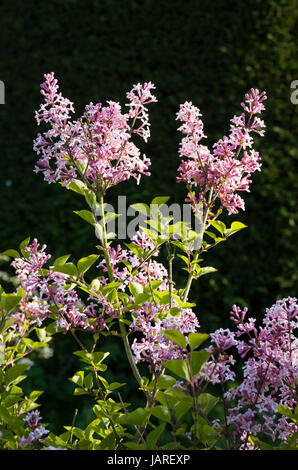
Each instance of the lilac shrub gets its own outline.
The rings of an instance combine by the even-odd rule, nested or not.
[[[73,211],[91,225],[100,241],[95,253],[82,258],[76,263],[69,261],[70,254],[54,260],[37,239],[24,239],[18,250],[7,250],[4,254],[13,258],[12,264],[19,282],[17,292],[8,295],[1,287],[0,354],[0,449],[87,449],[91,450],[118,449],[234,449],[241,450],[297,448],[297,404],[298,342],[296,336],[298,307],[296,298],[279,299],[266,313],[260,326],[254,317],[247,318],[247,309],[233,306],[231,314],[234,329],[219,329],[208,334],[201,332],[199,321],[189,300],[193,281],[217,269],[203,265],[207,251],[247,226],[234,220],[229,229],[219,218],[224,209],[230,216],[246,208],[242,193],[250,191],[253,173],[261,170],[261,158],[254,148],[254,135],[264,136],[265,124],[259,116],[265,109],[266,93],[252,88],[245,96],[241,114],[231,119],[229,133],[209,148],[200,143],[205,136],[200,110],[189,101],[181,105],[176,117],[181,124],[178,130],[183,134],[179,149],[180,163],[176,182],[186,184],[186,202],[191,207],[199,229],[193,230],[191,224],[165,216],[162,210],[169,198],[157,197],[151,202],[155,209],[152,213],[146,203],[130,206],[145,216],[124,247],[109,230],[108,223],[119,216],[106,210],[108,190],[133,177],[138,185],[142,175],[149,176],[150,159],[141,153],[133,139],[149,140],[150,132],[148,105],[157,102],[154,83],[136,84],[127,94],[126,113],[117,102],[89,104],[80,118],[73,120],[74,107],[72,102],[61,94],[54,73],[45,74],[41,89],[44,100],[36,114],[37,124],[48,125],[48,130],[37,135],[33,145],[38,157],[34,172],[43,174],[45,182],[60,184],[84,197],[89,210]],[[94,419],[83,430],[75,425],[77,409],[72,422],[61,435],[54,435],[42,425],[36,401],[41,392],[33,391],[28,398],[17,384],[25,379],[26,362],[24,358],[34,350],[48,346],[54,334],[71,334],[79,349],[74,353],[84,365],[70,378],[76,395],[88,395],[93,402]],[[121,338],[132,375],[146,402],[143,407],[133,410],[123,400],[119,389],[126,384],[109,383],[103,374],[108,367],[104,362],[109,354],[97,350],[101,335]],[[173,264],[179,258],[187,275],[185,287],[175,286]],[[167,252],[167,266],[157,259],[163,249]],[[141,376],[139,363],[147,364],[147,375]],[[86,336],[94,340],[89,349],[84,345]],[[91,278],[89,270],[92,266],[97,277]]]

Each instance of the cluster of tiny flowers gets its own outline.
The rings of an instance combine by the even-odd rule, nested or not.
[[[162,370],[162,362],[173,359],[183,359],[185,354],[182,348],[172,342],[164,336],[163,332],[167,330],[177,330],[186,335],[192,332],[195,332],[199,325],[197,318],[190,308],[180,310],[179,315],[175,316],[165,316],[161,314],[170,308],[167,306],[159,306],[159,310],[153,303],[146,303],[143,307],[133,311],[135,318],[131,326],[132,330],[141,333],[141,339],[135,338],[132,346],[135,362],[147,362],[151,371],[156,372]]]
[[[211,355],[202,375],[208,381],[212,383],[222,383],[235,378],[235,374],[230,370],[230,365],[235,362],[232,355],[227,352],[232,346],[245,361],[243,368],[243,379],[237,387],[229,389],[225,394],[225,401],[236,404],[228,408],[227,422],[233,430],[233,437],[235,442],[239,442],[239,438],[244,432],[246,436],[262,433],[269,435],[273,439],[285,440],[298,431],[298,426],[285,416],[281,416],[278,412],[278,405],[282,405],[294,411],[298,403],[297,381],[298,377],[298,341],[293,332],[298,328],[298,308],[297,299],[289,297],[278,301],[267,311],[262,324],[257,330],[255,324],[256,320],[252,318],[246,319],[247,309],[242,310],[235,305],[230,315],[237,328],[235,332],[220,329],[211,335],[212,346],[208,349]]]
[[[31,431],[27,437],[22,437],[18,440],[21,447],[25,447],[32,446],[36,447],[38,444],[43,443],[47,439],[46,435],[49,434],[49,430],[45,429],[46,428],[38,423],[42,419],[38,410],[34,410],[34,411],[27,413],[24,419],[24,421],[27,426]]]
[[[124,249],[118,244],[115,248],[108,246],[111,269],[114,281],[120,283],[119,290],[125,291],[131,281],[146,286],[152,281],[160,281],[160,285],[156,288],[160,291],[166,290],[168,285],[167,279],[168,273],[164,266],[151,258],[149,263],[145,261],[132,251]],[[137,231],[131,240],[132,244],[140,248],[147,253],[151,252],[153,257],[158,255],[158,250],[156,246],[143,231]],[[111,304],[106,297],[102,296],[92,300],[101,304],[103,314],[112,318],[117,318],[118,312]],[[100,282],[103,286],[109,283],[108,271],[105,258],[97,265],[105,273],[101,277]],[[130,302],[134,304],[134,296],[130,295]],[[131,273],[135,270],[135,274]]]
[[[221,207],[227,208],[229,214],[238,212],[238,209],[244,209],[244,200],[239,196],[238,191],[249,191],[249,186],[251,182],[250,175],[261,168],[260,157],[258,153],[252,149],[254,132],[263,137],[265,124],[257,115],[265,109],[263,101],[267,99],[265,92],[260,93],[258,90],[253,89],[245,95],[245,102],[241,104],[245,112],[231,119],[230,133],[213,145],[213,153],[205,146],[200,144],[201,139],[205,137],[200,111],[188,101],[181,105],[176,118],[184,123],[178,128],[185,136],[181,141],[179,153],[182,160],[178,170],[179,175],[177,181],[186,183],[190,191],[188,199],[195,210],[199,202],[204,202],[207,191],[213,190],[213,201],[219,198]],[[191,191],[192,186],[199,187],[199,192],[197,196]],[[239,154],[243,149],[243,155]]]
[[[57,328],[62,328],[68,330],[72,327],[85,329],[88,328],[94,331],[101,331],[105,326],[102,315],[96,311],[93,303],[84,308],[77,294],[74,290],[65,288],[69,277],[65,274],[57,272],[50,268],[45,272],[44,265],[52,256],[45,253],[46,245],[40,246],[36,238],[30,245],[24,249],[28,253],[27,257],[17,258],[12,262],[12,266],[14,267],[21,286],[25,293],[19,304],[19,311],[14,314],[15,321],[12,327],[21,329],[35,322],[39,327],[45,319],[56,309],[58,314],[57,324]]]
[[[211,346],[207,350],[210,354],[210,358],[204,368],[203,373],[199,375],[204,378],[209,382],[213,384],[226,382],[226,381],[235,379],[235,373],[230,367],[235,364],[236,361],[232,355],[227,353],[226,351],[237,344],[237,340],[235,338],[235,334],[228,329],[224,329],[220,328],[215,332],[210,334],[211,342]]]
[[[109,247],[110,262],[114,279],[117,282],[121,282],[119,289],[125,290],[129,282],[137,282],[143,285],[148,285],[149,280],[162,281],[162,286],[160,286],[160,290],[165,290],[167,287],[167,278],[168,274],[166,268],[160,263],[151,258],[149,263],[144,261],[136,254],[130,250],[122,249],[121,245],[117,245],[116,248]],[[154,249],[153,257],[157,257],[158,253],[156,246],[143,231],[137,231],[131,240],[132,244],[141,248],[145,252],[152,252]],[[126,266],[123,267],[123,262],[127,263],[131,267],[132,271],[137,270],[136,274],[132,275]],[[99,265],[107,274],[106,262],[104,258]],[[104,278],[100,281],[104,284],[108,282],[108,278]]]
[[[54,73],[44,75],[45,81],[41,86],[41,92],[44,97],[45,102],[36,113],[37,124],[44,122],[50,125],[50,129],[43,134],[39,133],[34,142],[34,149],[40,157],[35,168],[35,172],[42,172],[47,183],[61,182],[67,186],[72,181],[78,178],[86,181],[91,185],[95,183],[97,189],[104,191],[110,187],[133,177],[138,181],[142,174],[149,175],[150,160],[145,155],[141,156],[141,152],[131,140],[132,133],[138,133],[146,142],[150,134],[148,115],[146,106],[150,103],[158,101],[151,91],[156,87],[151,83],[138,84],[127,94],[129,113],[122,114],[120,103],[108,101],[106,106],[91,103],[85,107],[85,113],[79,120],[70,121],[70,113],[74,113],[73,104],[59,93],[57,81],[54,77]]]

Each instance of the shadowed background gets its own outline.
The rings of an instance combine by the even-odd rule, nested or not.
[[[229,327],[229,311],[234,303],[249,307],[251,315],[260,317],[278,298],[296,294],[297,272],[297,144],[298,106],[291,103],[291,81],[298,79],[297,34],[298,0],[248,0],[244,1],[176,0],[93,0],[11,1],[3,0],[0,7],[1,54],[0,79],[6,84],[5,105],[0,106],[1,144],[0,199],[1,203],[0,236],[0,251],[16,247],[27,236],[35,237],[47,245],[54,258],[70,252],[74,260],[94,252],[97,241],[87,225],[71,211],[84,208],[81,198],[57,185],[48,185],[39,174],[32,173],[36,159],[31,143],[39,130],[34,119],[34,111],[41,101],[39,87],[45,73],[54,71],[60,85],[60,91],[73,102],[78,116],[82,114],[85,103],[112,100],[125,104],[125,94],[136,82],[153,81],[159,103],[150,105],[151,137],[148,144],[137,143],[152,160],[151,177],[142,177],[139,188],[133,181],[122,184],[110,193],[110,202],[115,204],[117,194],[126,194],[129,203],[151,201],[154,196],[171,196],[171,202],[183,203],[185,192],[184,184],[174,184],[179,163],[178,148],[181,135],[175,130],[178,126],[175,116],[180,104],[187,100],[200,108],[208,139],[203,143],[210,146],[229,131],[229,118],[241,112],[240,104],[245,93],[252,87],[267,91],[268,99],[263,117],[267,126],[265,137],[256,139],[255,147],[263,159],[262,172],[254,175],[250,194],[245,194],[246,211],[225,219],[229,223],[238,219],[249,227],[208,253],[206,264],[217,268],[218,272],[204,277],[192,288],[191,299],[197,302],[197,312],[203,329],[211,331],[217,327]],[[54,338],[55,355],[47,360],[36,357],[30,371],[30,383],[27,387],[45,389],[43,413],[52,430],[61,430],[61,424],[70,424],[74,407],[80,406],[79,423],[89,418],[90,407],[86,401],[84,408],[71,395],[73,387],[67,380],[76,369],[77,362],[68,352],[77,349],[70,338]],[[110,366],[118,381],[125,380],[128,369],[119,344],[116,340],[101,347],[112,350]],[[1,265],[2,272],[8,270],[7,263]],[[178,284],[183,282],[182,274],[177,275]]]

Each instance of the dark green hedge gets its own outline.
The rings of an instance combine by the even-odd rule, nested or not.
[[[0,107],[1,143],[0,197],[1,203],[0,251],[17,245],[26,235],[37,236],[55,256],[71,252],[77,257],[92,252],[96,243],[88,228],[72,211],[82,208],[82,200],[57,185],[48,185],[32,171],[36,157],[32,149],[32,142],[38,130],[34,120],[34,111],[40,103],[39,85],[45,72],[54,71],[59,80],[63,94],[75,102],[77,112],[81,113],[86,103],[113,99],[124,103],[126,91],[137,81],[152,81],[156,84],[159,103],[151,106],[152,137],[144,150],[152,159],[152,178],[143,178],[138,190],[131,182],[118,188],[132,202],[148,202],[156,195],[170,195],[173,202],[183,202],[184,186],[174,184],[179,161],[177,151],[180,137],[176,130],[175,114],[181,102],[190,100],[201,109],[210,145],[228,131],[230,117],[239,112],[244,93],[252,87],[266,90],[268,97],[266,114],[267,135],[256,144],[263,158],[263,171],[255,176],[251,194],[246,195],[246,211],[236,218],[249,225],[247,229],[209,254],[208,264],[218,268],[219,272],[203,279],[192,291],[192,298],[198,302],[198,313],[203,327],[214,328],[228,324],[229,310],[233,302],[247,305],[258,316],[278,298],[296,294],[297,272],[297,149],[298,107],[290,102],[291,82],[298,78],[297,32],[298,0],[187,0],[88,0],[53,0],[46,2],[35,0],[2,0],[0,8],[1,51],[0,76],[6,86],[6,104]],[[47,386],[50,391],[58,388],[49,380]],[[55,403],[63,403],[64,391]],[[113,202],[116,197],[115,190],[110,194]],[[61,359],[55,355],[55,362],[61,365]]]

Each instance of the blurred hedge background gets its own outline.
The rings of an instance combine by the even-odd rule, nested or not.
[[[176,130],[175,114],[180,104],[186,100],[191,101],[201,109],[209,146],[229,131],[229,118],[239,113],[244,93],[252,87],[267,91],[268,99],[264,116],[267,126],[266,137],[257,140],[256,147],[263,159],[263,171],[255,175],[251,194],[245,194],[246,211],[235,217],[249,226],[226,243],[218,246],[208,256],[208,265],[218,267],[218,272],[203,278],[191,291],[191,298],[197,302],[197,310],[203,330],[229,326],[229,310],[234,303],[248,306],[252,315],[260,316],[278,298],[296,294],[297,272],[297,150],[298,106],[291,103],[291,81],[298,79],[297,34],[298,0],[248,0],[244,1],[220,0],[52,0],[45,2],[34,0],[2,0],[0,8],[1,59],[0,76],[6,87],[5,105],[0,106],[1,146],[0,196],[1,206],[0,233],[0,251],[16,247],[26,236],[37,237],[55,257],[70,253],[77,259],[94,251],[97,242],[87,225],[71,212],[84,207],[81,198],[57,185],[47,185],[40,175],[32,172],[37,157],[32,150],[32,142],[38,130],[33,114],[41,100],[39,85],[43,80],[43,74],[54,71],[62,93],[74,102],[78,116],[82,113],[85,104],[110,99],[125,104],[125,94],[136,82],[151,81],[156,84],[159,103],[150,106],[151,137],[147,145],[139,145],[152,160],[151,177],[143,177],[138,188],[132,181],[118,187],[120,194],[126,194],[129,202],[150,202],[156,195],[169,195],[172,202],[183,202],[185,194],[183,185],[174,184],[179,160],[177,151],[181,136]],[[62,424],[70,424],[73,411],[78,402],[70,399],[73,387],[67,380],[76,369],[77,364],[68,351],[77,349],[70,338],[55,338],[55,354],[48,359],[36,357],[30,371],[29,387],[45,389],[43,414],[53,430],[61,430]],[[127,376],[127,364],[122,361],[122,350],[117,342],[107,342],[102,348],[113,348],[112,373],[121,380]],[[90,413],[87,401],[80,409],[79,422],[83,423]],[[115,204],[117,195],[115,190],[111,195],[111,202]],[[131,399],[132,390],[128,389],[126,398]]]

